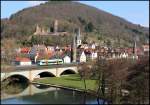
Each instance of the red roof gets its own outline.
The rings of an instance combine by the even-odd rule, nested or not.
[[[15,61],[19,61],[28,62],[32,61],[28,58],[24,58],[16,57]]]
[[[21,48],[21,53],[28,53],[30,49],[26,47],[27,48]]]

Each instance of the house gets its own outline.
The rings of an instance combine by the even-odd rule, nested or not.
[[[150,45],[146,44],[141,47],[143,47],[144,55],[148,55],[149,57],[149,46]]]
[[[20,53],[21,52],[21,48],[16,48],[15,51],[16,53]]]
[[[38,52],[39,57],[44,55],[47,54],[48,54],[48,53],[47,49],[45,45],[34,45],[31,49],[29,53],[29,55],[30,59],[34,60],[36,55],[37,55]]]
[[[1,50],[1,59],[5,59],[7,57],[5,52],[2,48]]]
[[[91,59],[93,60],[97,58],[98,56],[97,52],[95,51],[94,50],[91,54]]]
[[[30,59],[28,58],[22,58],[16,57],[15,62],[16,65],[32,65],[32,63]]]
[[[148,52],[149,50],[149,46],[150,45],[146,44],[142,46],[144,51],[144,52]]]
[[[137,51],[137,55],[144,55],[144,50],[143,52],[142,48],[137,48],[136,51]]]
[[[94,51],[96,48],[96,47],[95,43],[93,43],[92,42],[91,47]]]
[[[123,53],[120,54],[120,58],[128,58],[128,53],[123,52]]]
[[[29,53],[30,49],[31,48],[26,47],[22,47],[24,48],[21,48],[20,52],[23,53]]]
[[[54,46],[47,46],[47,51],[55,51],[55,50]]]
[[[63,58],[64,63],[71,63],[71,58],[67,55],[66,54]]]
[[[56,51],[60,50],[60,46],[59,48],[58,44],[55,48],[55,52]]]
[[[113,53],[112,56],[113,59],[117,58],[116,57],[115,53]]]
[[[134,59],[138,59],[138,56],[136,55],[132,55],[131,58]]]
[[[127,52],[130,57],[133,53],[133,48],[127,48]]]
[[[88,44],[82,44],[80,48],[86,49],[90,48],[88,46]]]
[[[80,62],[86,62],[86,56],[83,50],[80,56]]]

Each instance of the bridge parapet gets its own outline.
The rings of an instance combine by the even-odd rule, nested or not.
[[[61,73],[67,70],[71,70],[75,72],[76,74],[78,71],[77,66],[70,66],[68,67],[61,67],[49,68],[37,69],[39,68],[35,69],[31,69],[21,70],[17,70],[9,72],[2,72],[1,75],[1,81],[2,81],[7,78],[13,75],[20,75],[26,78],[30,81],[33,81],[36,76],[43,72],[48,72],[52,74],[57,77],[60,77]]]

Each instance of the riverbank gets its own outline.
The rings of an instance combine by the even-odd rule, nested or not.
[[[86,90],[85,90],[84,81],[82,80],[81,79],[79,75],[77,74],[74,74],[70,75],[66,75],[59,77],[49,77],[41,79],[34,80],[33,83],[37,83],[42,84],[49,85],[57,87],[70,89],[73,90],[84,91],[92,92],[92,93],[96,92],[96,80],[88,79],[85,80],[86,86]]]

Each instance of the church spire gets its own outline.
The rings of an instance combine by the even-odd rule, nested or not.
[[[72,47],[73,53],[73,62],[76,62],[76,55],[77,49],[76,38],[76,34],[74,34],[73,37],[73,49]]]
[[[81,37],[80,32],[80,28],[78,28],[77,37],[77,46],[81,45]]]

